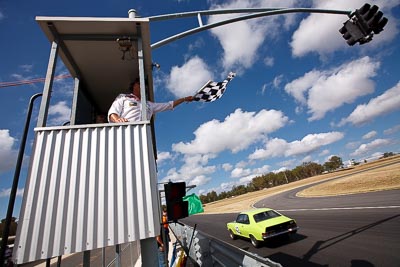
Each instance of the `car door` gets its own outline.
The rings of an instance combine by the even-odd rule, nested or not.
[[[241,226],[242,236],[247,237],[249,237],[250,226],[250,222],[249,217],[247,214],[244,214],[243,213]]]
[[[235,234],[241,236],[246,236],[242,233],[244,232],[244,228],[245,224],[244,223],[246,220],[246,215],[244,214],[239,214],[235,222],[234,227]]]

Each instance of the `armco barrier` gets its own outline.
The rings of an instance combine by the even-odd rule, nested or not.
[[[194,266],[202,266],[206,267],[213,266],[233,267],[237,266],[246,267],[282,267],[281,264],[271,261],[270,259],[261,257],[256,254],[253,254],[222,241],[209,236],[189,226],[175,223],[168,224],[176,238],[181,244],[186,251],[189,251],[190,260],[187,261]]]

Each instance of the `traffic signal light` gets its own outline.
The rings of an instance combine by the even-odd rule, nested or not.
[[[344,23],[344,25],[339,31],[350,46],[354,45],[355,43],[359,42],[360,45],[368,42],[372,40],[373,34],[379,34],[387,23],[388,19],[385,17],[383,17],[383,13],[380,11],[378,6],[374,5],[371,8],[371,5],[366,3],[359,9],[349,15],[350,19]]]
[[[358,26],[353,22],[353,21],[349,20],[344,23],[344,25],[339,31],[343,36],[343,38],[347,41],[348,45],[353,46],[355,43],[360,42],[360,44],[366,43],[366,42],[370,41],[369,37],[365,37]]]
[[[183,198],[186,194],[186,182],[180,182],[176,183],[168,182],[170,183],[164,184],[164,188],[166,200],[167,212],[168,221],[176,221],[182,218],[188,217],[188,202],[183,200]]]

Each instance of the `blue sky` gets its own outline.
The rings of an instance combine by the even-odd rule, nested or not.
[[[156,102],[162,102],[192,94],[208,80],[222,81],[231,70],[237,73],[223,97],[216,102],[183,104],[171,112],[160,113],[156,118],[156,134],[158,153],[158,181],[182,181],[198,186],[192,191],[199,194],[214,190],[218,192],[229,190],[235,185],[247,184],[255,176],[270,172],[293,168],[305,162],[313,161],[322,164],[333,155],[340,156],[346,165],[350,159],[361,161],[375,157],[384,152],[400,152],[400,40],[399,33],[400,7],[396,0],[386,1],[374,1],[390,20],[384,31],[367,44],[348,47],[338,30],[348,17],[342,15],[296,14],[268,17],[239,22],[196,34],[153,50],[153,60],[161,65],[161,69],[154,72]],[[135,1],[116,0],[110,1],[25,1],[21,7],[14,1],[0,1],[0,83],[41,78],[45,76],[50,49],[50,44],[35,21],[35,16],[112,17],[127,17],[129,9],[134,8],[143,17],[182,12],[212,9],[259,7],[306,7],[351,10],[361,7],[365,1],[295,1],[211,1],[189,0]],[[0,89],[0,218],[5,217],[18,152],[30,97],[43,90],[43,82]],[[72,95],[72,79],[63,79],[55,82],[51,103],[48,125],[59,125],[69,120]],[[151,23],[151,42],[154,43],[169,36],[198,26],[197,17]],[[38,112],[39,100],[35,106],[25,154],[14,215],[18,217],[33,138],[33,130]],[[233,15],[202,17],[203,23],[211,23]],[[62,63],[57,65],[57,74],[68,74]]]

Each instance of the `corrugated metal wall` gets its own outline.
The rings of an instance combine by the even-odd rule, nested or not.
[[[140,124],[118,125],[103,124],[98,127],[87,126],[81,127],[76,126],[52,128],[35,128],[36,135],[20,216],[13,256],[17,263],[21,263],[124,243],[156,236],[159,232],[158,197],[155,160],[152,143],[150,125],[145,123]]]

